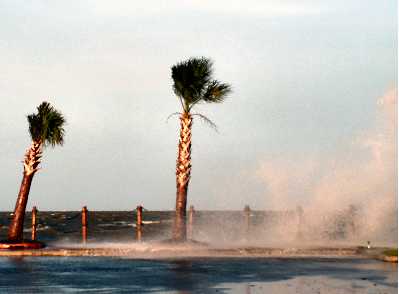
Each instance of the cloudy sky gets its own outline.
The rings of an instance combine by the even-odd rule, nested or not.
[[[0,4],[0,179],[0,210],[12,210],[21,181],[23,153],[30,143],[26,118],[42,100],[47,100],[64,113],[67,119],[65,146],[45,151],[42,168],[34,178],[29,205],[37,205],[39,209],[76,210],[87,204],[89,209],[108,210],[129,210],[140,204],[149,209],[173,209],[175,197],[175,165],[179,124],[176,117],[165,122],[169,114],[180,110],[180,105],[171,88],[170,66],[191,56],[207,56],[214,61],[216,79],[232,84],[234,91],[224,104],[198,106],[196,110],[214,121],[220,130],[218,134],[199,121],[195,121],[193,131],[192,178],[189,190],[189,203],[200,209],[240,209],[246,204],[259,209],[294,207],[298,204],[305,204],[331,186],[329,198],[340,197],[347,192],[336,172],[346,170],[345,179],[350,178],[354,187],[365,186],[358,193],[369,194],[379,191],[376,187],[392,188],[396,167],[396,155],[392,148],[382,148],[383,159],[395,164],[382,172],[378,169],[369,171],[366,178],[376,173],[388,175],[368,189],[362,177],[352,177],[353,173],[376,162],[375,146],[395,144],[396,140],[385,139],[396,135],[396,113],[393,117],[378,105],[387,100],[396,108],[397,68],[397,5],[395,0],[344,0],[190,1],[92,1],[30,1],[2,0]]]

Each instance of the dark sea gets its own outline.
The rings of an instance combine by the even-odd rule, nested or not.
[[[301,218],[295,210],[289,211],[259,211],[251,210],[249,216],[243,211],[196,211],[193,220],[193,237],[204,241],[227,242],[234,243],[250,239],[257,241],[275,236],[277,231],[281,233],[279,237],[294,237],[302,231],[313,238],[317,236],[329,240],[343,240],[356,230],[356,222],[349,213],[341,213],[324,220],[325,224],[321,226],[321,222],[317,222],[317,228],[313,228],[310,224],[307,224],[306,217]],[[136,211],[88,211],[88,240],[95,242],[108,241],[123,242],[134,241],[136,237]],[[37,233],[39,239],[46,242],[60,241],[77,242],[81,240],[81,211],[39,211]],[[166,239],[171,237],[174,213],[173,211],[151,211],[143,210],[143,240],[151,240]],[[0,239],[6,238],[8,226],[13,214],[9,212],[0,212]],[[24,232],[25,238],[29,239],[31,235],[31,212],[26,212]],[[393,230],[397,232],[397,225]]]
[[[146,258],[93,256],[91,257],[0,257],[0,293],[185,293],[279,293],[283,294],[304,293],[355,293],[397,293],[397,265],[370,259],[350,258],[270,258],[227,257],[215,256],[206,258],[202,257],[178,257]],[[282,229],[288,224],[294,228],[286,231],[296,235],[300,221],[295,211],[277,212],[251,211],[249,220],[242,211],[200,211],[195,213],[193,225],[193,238],[206,241],[210,235],[213,242],[223,240],[225,245],[249,239],[258,240],[261,232],[267,237],[270,228],[276,226]],[[89,211],[89,239],[88,246],[97,242],[119,242],[135,244],[136,240],[136,211]],[[52,246],[62,243],[81,244],[81,211],[55,212],[39,212],[38,239]],[[143,213],[143,242],[170,238],[174,213],[170,211],[145,211]],[[325,233],[328,238],[335,239],[344,238],[349,231],[353,231],[353,223],[351,219],[340,217]],[[12,215],[8,212],[0,212],[0,238],[6,238],[8,225]],[[27,212],[24,233],[27,240],[31,235],[31,215]]]
[[[136,238],[136,220],[137,216],[136,211],[89,211],[88,216],[88,235],[89,241],[98,242],[106,241],[125,242],[134,241]],[[46,242],[62,241],[69,242],[79,242],[81,239],[81,211],[39,211],[37,216],[38,220],[37,234],[39,239]],[[194,223],[198,237],[205,228],[210,235],[217,235],[219,239],[233,239],[242,235],[246,228],[245,214],[239,211],[220,211],[202,212],[195,212]],[[143,241],[150,240],[166,239],[171,237],[172,228],[174,217],[174,211],[149,211],[143,210],[143,217],[142,236]],[[8,226],[12,218],[11,212],[0,212],[0,239],[6,238]],[[262,212],[252,212],[251,221],[254,226],[268,218],[269,222],[273,222],[280,217],[280,213],[264,215]],[[29,239],[31,235],[31,212],[27,212],[25,218],[24,237]]]
[[[97,242],[106,241],[111,241],[122,242],[135,240],[136,215],[136,211],[89,211],[88,216],[88,235],[89,241]],[[81,242],[81,230],[82,224],[80,211],[39,211],[37,215],[38,219],[38,226],[37,231],[38,239],[45,242],[63,241],[68,242]],[[144,211],[143,215],[144,224],[142,228],[144,239],[162,238],[170,232],[171,221],[173,216],[173,212],[148,211]],[[0,238],[6,238],[7,234],[8,225],[12,217],[11,212],[0,212]],[[25,219],[24,234],[25,238],[29,239],[31,235],[31,212],[27,212]]]

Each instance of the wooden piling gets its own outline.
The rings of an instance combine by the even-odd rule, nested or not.
[[[88,211],[86,206],[85,205],[82,209],[82,241],[85,245],[87,241],[88,229]]]
[[[245,225],[245,229],[246,237],[248,237],[250,230],[251,223],[250,222],[250,215],[251,211],[249,205],[246,205],[244,208]]]
[[[32,240],[36,240],[37,236],[36,232],[37,230],[37,210],[36,206],[33,206],[32,211],[32,229],[31,238]]]
[[[142,223],[143,225],[142,218],[142,212],[143,208],[140,204],[136,209],[136,239],[137,241],[141,241],[142,237]]]
[[[194,216],[195,212],[194,207],[192,204],[189,208],[189,214],[188,225],[188,229],[187,234],[189,239],[193,239],[193,230]]]

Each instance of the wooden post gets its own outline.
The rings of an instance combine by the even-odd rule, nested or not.
[[[36,232],[37,228],[37,210],[36,206],[33,206],[32,211],[32,229],[31,238],[32,240],[36,240],[37,236]]]
[[[249,205],[246,205],[244,208],[245,224],[246,237],[248,237],[250,230],[250,209]]]
[[[193,239],[193,228],[194,214],[195,212],[194,207],[192,204],[189,208],[189,215],[188,226],[188,230],[187,234],[189,239]]]
[[[85,205],[82,209],[82,240],[85,245],[87,241],[88,229],[87,231],[88,221],[88,211],[86,206]]]
[[[141,241],[142,237],[142,212],[143,208],[140,204],[138,207],[137,205],[136,212],[137,216],[136,221],[136,237],[137,241]]]

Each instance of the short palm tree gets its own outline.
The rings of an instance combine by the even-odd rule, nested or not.
[[[171,68],[174,92],[178,97],[182,107],[182,112],[180,113],[180,136],[178,148],[178,154],[176,170],[176,184],[177,188],[176,197],[176,212],[175,223],[173,233],[173,239],[176,241],[186,241],[186,216],[187,194],[191,170],[191,133],[193,120],[193,116],[197,115],[209,122],[203,115],[190,113],[194,106],[200,103],[222,103],[231,89],[230,84],[222,83],[217,80],[213,79],[212,60],[202,57],[200,58],[192,58],[178,63]]]
[[[62,145],[64,140],[64,131],[65,119],[61,113],[55,109],[47,102],[42,102],[37,108],[37,113],[26,116],[29,124],[29,130],[32,141],[30,148],[26,151],[23,163],[24,165],[23,177],[15,207],[13,218],[8,231],[8,240],[12,242],[18,242],[23,240],[23,230],[24,218],[31,184],[34,174],[38,171],[43,147],[49,146]]]

